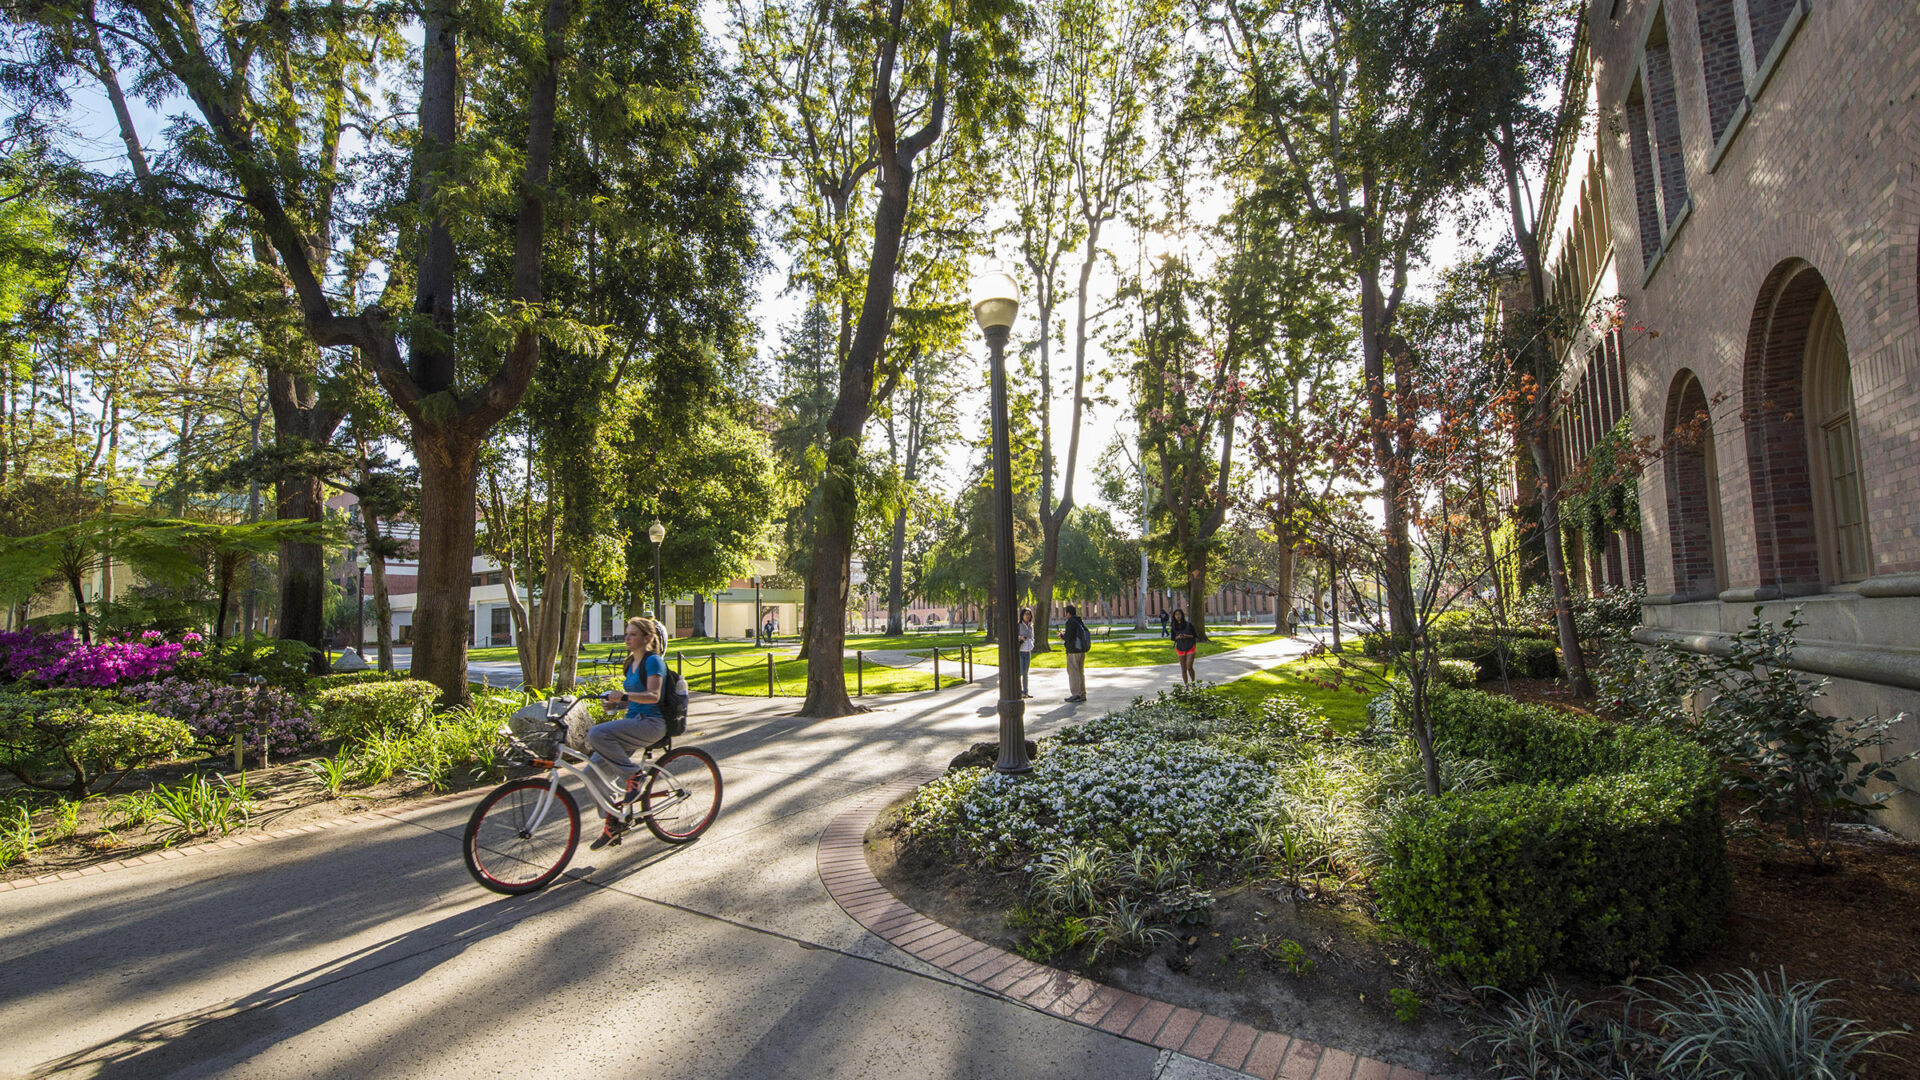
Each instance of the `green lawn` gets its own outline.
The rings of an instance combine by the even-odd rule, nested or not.
[[[880,634],[848,635],[844,668],[851,693],[902,693],[935,688],[931,662],[908,668],[893,668],[857,658],[858,652],[895,651],[929,654],[936,648],[942,650],[940,684],[943,688],[958,683],[960,646],[973,645],[976,667],[990,669],[998,657],[980,633],[955,632],[888,637]],[[767,695],[767,650],[747,642],[692,638],[676,639],[666,656],[676,663],[692,690],[744,696]],[[1097,626],[1088,668],[1112,668],[1172,663],[1176,658],[1168,638],[1106,641]],[[807,662],[792,658],[798,638],[777,638],[774,649],[774,693],[779,696],[804,696]],[[596,682],[612,679],[616,668],[589,665],[588,658],[608,656],[618,645],[596,644],[582,647],[581,674],[584,679]],[[1212,655],[1247,645],[1275,640],[1272,635],[1234,635],[1201,642],[1198,655]],[[517,661],[518,655],[513,646],[469,649],[469,661]],[[1033,667],[1064,668],[1064,654],[1056,651],[1035,656]]]
[[[1220,692],[1251,706],[1278,692],[1297,695],[1319,708],[1340,732],[1349,733],[1362,729],[1366,723],[1365,705],[1372,692],[1348,687],[1329,688],[1326,684],[1341,681],[1339,663],[1331,657],[1324,656],[1292,661],[1245,677],[1223,685]],[[1349,657],[1346,663],[1366,665],[1369,670],[1379,670],[1376,663]]]
[[[1096,638],[1087,660],[1087,668],[1113,668],[1175,663],[1177,658],[1170,639],[1153,637],[1133,640],[1102,641]],[[1198,644],[1197,655],[1203,657],[1250,645],[1278,640],[1274,635],[1235,635],[1211,638]],[[1059,651],[1056,643],[1055,651],[1036,655],[1032,665],[1037,668],[1065,668],[1065,654]]]

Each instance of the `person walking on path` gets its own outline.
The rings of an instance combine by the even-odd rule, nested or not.
[[[1290,609],[1287,614],[1287,623],[1289,636],[1296,636],[1298,632],[1298,628],[1300,621],[1298,609]]]
[[[1086,690],[1084,667],[1086,653],[1090,650],[1091,640],[1090,632],[1074,605],[1067,605],[1065,611],[1067,616],[1061,632],[1069,680],[1070,694],[1065,700],[1069,702],[1085,702]]]
[[[628,782],[638,776],[639,766],[630,757],[666,737],[666,724],[658,702],[667,667],[660,653],[661,643],[652,621],[642,617],[627,619],[624,640],[628,653],[622,690],[607,693],[603,706],[610,711],[625,706],[625,715],[593,726],[586,735],[594,764],[609,766]],[[589,847],[594,850],[618,841],[624,827],[617,817],[607,816],[601,835]]]
[[[1159,616],[1159,621],[1162,638],[1169,637],[1169,617],[1167,611],[1162,611]]]
[[[1183,609],[1176,609],[1171,616],[1170,633],[1177,653],[1183,685],[1196,681],[1194,667],[1197,632],[1187,618]]]
[[[1036,644],[1035,638],[1036,632],[1033,620],[1033,614],[1030,608],[1021,608],[1019,615],[1019,623],[1017,627],[1017,636],[1021,667],[1021,694],[1022,698],[1031,697],[1029,675],[1033,652]]]

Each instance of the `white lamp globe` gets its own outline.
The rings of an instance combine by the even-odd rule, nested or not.
[[[1010,328],[1016,318],[1020,300],[1020,290],[1012,276],[1001,270],[985,271],[974,279],[972,290],[972,307],[981,330]]]

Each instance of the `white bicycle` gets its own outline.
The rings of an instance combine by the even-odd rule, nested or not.
[[[463,841],[466,866],[482,887],[511,896],[536,891],[555,881],[569,863],[580,837],[581,817],[577,801],[562,781],[562,773],[572,776],[602,813],[626,826],[642,820],[653,835],[669,844],[686,844],[701,835],[717,817],[722,801],[722,776],[712,756],[697,747],[673,748],[671,735],[645,750],[641,771],[629,785],[604,771],[586,754],[567,745],[565,719],[550,716],[547,721],[552,730],[552,750],[546,754],[516,737],[511,740],[533,765],[547,769],[546,774],[507,781],[483,798],[470,818]]]

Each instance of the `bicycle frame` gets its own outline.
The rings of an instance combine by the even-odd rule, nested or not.
[[[636,813],[633,805],[615,806],[606,795],[618,790],[616,780],[605,776],[587,754],[575,749],[560,741],[548,772],[548,785],[536,806],[532,819],[526,827],[530,831],[537,830],[557,800],[554,793],[561,782],[561,772],[565,772],[579,781],[603,815],[610,817],[620,816],[623,809],[631,820],[644,820],[685,799],[684,791],[665,804]],[[655,762],[649,759],[641,764],[641,772],[664,775]]]

